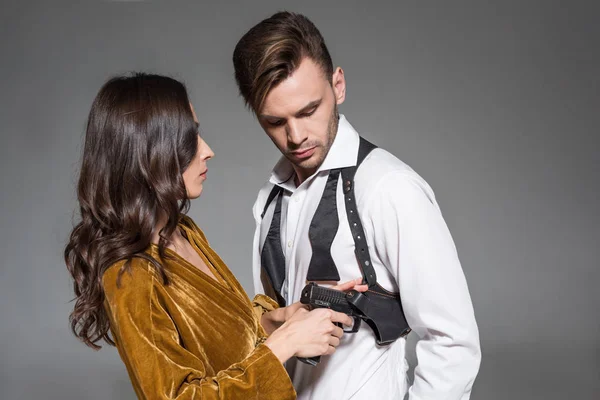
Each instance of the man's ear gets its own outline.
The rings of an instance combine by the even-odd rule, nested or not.
[[[345,99],[346,91],[346,84],[345,80],[344,71],[339,67],[337,67],[334,72],[332,76],[332,84],[337,106],[343,103]]]

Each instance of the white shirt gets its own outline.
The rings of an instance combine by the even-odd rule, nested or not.
[[[416,350],[418,361],[414,382],[409,391],[409,400],[469,399],[473,383],[478,371],[481,357],[478,330],[467,285],[452,238],[429,186],[416,172],[385,150],[378,148],[370,153],[357,170],[354,187],[357,209],[363,225],[378,283],[387,290],[399,292],[407,321],[419,338]],[[281,239],[286,261],[286,278],[281,292],[288,305],[298,301],[304,287],[312,252],[307,231],[321,198],[330,169],[356,165],[360,136],[341,114],[337,134],[328,154],[317,172],[298,187],[294,184],[294,173],[291,163],[283,157],[275,167],[269,182],[260,191],[253,208],[256,225],[253,250],[253,275],[256,293],[264,293],[260,277],[261,250],[269,228],[276,202],[272,201],[262,221],[260,217],[271,188],[276,184],[285,189],[282,204]],[[322,357],[318,367],[309,366],[292,358],[285,364],[300,399],[328,400],[333,399],[402,399],[407,390],[405,347],[406,340],[402,338],[387,346],[377,346],[373,330],[363,323],[358,333],[344,335],[340,345],[332,356]],[[332,255],[340,275],[340,283],[362,276],[354,254],[354,243],[347,220],[342,185],[337,185],[337,201],[339,228],[331,248]]]

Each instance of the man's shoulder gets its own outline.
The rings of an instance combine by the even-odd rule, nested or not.
[[[362,169],[377,173],[379,175],[384,174],[391,171],[411,173],[415,173],[415,171],[406,163],[387,150],[380,147],[377,147],[371,151],[364,160],[359,168],[359,172]]]
[[[363,198],[385,193],[390,193],[395,195],[404,193],[408,191],[417,190],[424,193],[430,200],[434,200],[434,194],[432,189],[422,176],[419,175],[413,168],[385,149],[378,147],[371,151],[357,170],[355,177],[355,189],[357,201]]]
[[[385,149],[378,147],[370,152],[358,168],[355,178],[357,185],[369,187],[371,188],[379,184],[381,180],[388,179],[392,179],[395,181],[415,181],[426,184],[425,180],[409,165]]]
[[[262,208],[264,207],[269,194],[272,190],[275,185],[271,181],[267,181],[259,190],[255,201],[253,207],[253,213],[255,218],[258,218],[262,212]]]

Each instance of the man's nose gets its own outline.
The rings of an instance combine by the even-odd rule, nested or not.
[[[302,128],[300,123],[293,119],[288,121],[286,128],[287,138],[289,143],[296,145],[299,145],[308,138],[305,132]]]

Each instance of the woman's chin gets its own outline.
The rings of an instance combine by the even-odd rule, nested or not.
[[[188,190],[188,199],[192,200],[195,199],[199,198],[202,193],[203,190],[202,185],[201,186],[192,190]]]

